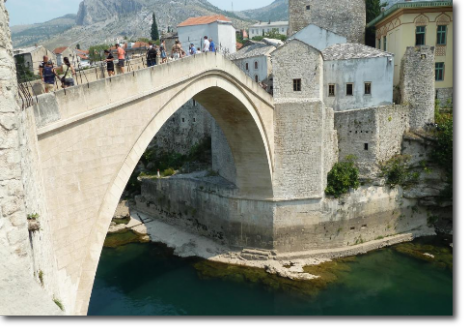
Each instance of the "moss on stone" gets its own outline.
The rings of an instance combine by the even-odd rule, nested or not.
[[[339,259],[318,265],[304,267],[304,271],[321,278],[310,280],[294,280],[267,273],[264,269],[234,265],[225,264],[211,261],[197,261],[194,266],[198,272],[200,278],[210,279],[214,278],[236,282],[246,282],[262,284],[268,289],[278,291],[294,292],[301,296],[313,296],[333,282],[339,281],[339,273],[350,271],[349,263],[356,259],[352,258]]]
[[[144,238],[146,237],[140,235],[136,233],[131,230],[124,230],[124,231],[107,235],[104,243],[104,247],[113,248],[131,243],[145,243],[150,241]]]
[[[445,269],[446,268],[452,270],[453,266],[453,256],[451,247],[440,246],[429,244],[422,242],[416,242],[403,243],[392,247],[392,249],[399,253],[424,261],[426,261],[436,265],[437,267]],[[430,256],[424,254],[429,254],[435,257],[434,258]]]

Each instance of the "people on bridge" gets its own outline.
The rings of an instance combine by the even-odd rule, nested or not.
[[[172,58],[176,60],[182,58],[182,48],[180,43],[177,39],[173,47],[172,48],[171,52],[172,54]]]
[[[53,65],[52,61],[49,60],[45,65],[44,65],[42,74],[45,88],[45,92],[47,93],[51,91],[55,91],[55,80],[57,75],[56,70]]]
[[[165,40],[162,40],[161,42],[160,49],[161,63],[166,63],[167,61],[167,56],[166,49]]]
[[[147,53],[147,67],[151,67],[156,65],[157,63],[157,51],[155,47],[154,47],[152,43],[151,42]]]
[[[214,43],[212,38],[210,38],[209,41],[210,45],[209,43],[209,51],[212,52],[216,52],[216,50],[215,43]]]
[[[125,72],[125,55],[126,53],[124,49],[117,43],[115,45],[117,51],[118,59],[118,63],[117,67],[118,67],[121,74],[124,74]]]
[[[189,53],[190,55],[194,55],[197,54],[197,51],[193,43],[190,44]]]
[[[43,71],[44,67],[47,63],[49,60],[48,56],[46,54],[44,57],[43,55],[43,60],[39,66],[39,74],[41,78],[42,81],[44,81],[43,75]]]
[[[107,71],[109,76],[114,76],[115,74],[114,58],[111,51],[107,50],[104,51],[106,58],[102,61],[105,61],[107,66]]]
[[[70,62],[68,57],[63,57],[64,63],[61,67],[63,75],[60,79],[60,80],[62,84],[62,88],[65,88],[70,87],[75,85],[74,82],[73,75],[76,75],[75,70],[71,63]]]
[[[203,52],[209,52],[210,47],[210,43],[207,36],[204,36],[203,47]]]

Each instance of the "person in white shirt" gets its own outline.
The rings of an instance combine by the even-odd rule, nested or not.
[[[204,37],[203,48],[203,52],[209,52],[210,44],[210,43],[207,36]]]

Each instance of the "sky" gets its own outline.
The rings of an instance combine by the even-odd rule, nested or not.
[[[79,3],[83,0],[7,0],[6,6],[10,16],[10,25],[39,23],[68,14],[72,13],[76,14],[78,11]],[[259,8],[268,5],[275,0],[207,0],[222,9],[227,10],[231,10],[231,4],[233,3],[234,10],[242,10]]]

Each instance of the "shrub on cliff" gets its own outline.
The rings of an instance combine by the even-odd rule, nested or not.
[[[442,113],[436,112],[435,121],[437,125],[437,128],[435,133],[436,141],[433,145],[431,155],[431,161],[435,162],[439,166],[446,171],[446,177],[445,181],[447,185],[445,189],[441,194],[442,198],[452,200],[453,194],[453,116],[451,108],[449,112]]]
[[[420,177],[420,173],[412,170],[409,163],[412,157],[408,155],[396,155],[386,162],[380,164],[381,171],[380,176],[384,178],[386,182],[386,184],[393,188],[399,185],[403,187],[408,187],[418,183]]]
[[[328,174],[327,179],[327,186],[325,192],[328,195],[334,196],[336,198],[343,194],[348,192],[350,188],[355,189],[359,188],[360,183],[358,179],[359,175],[359,171],[355,164],[356,156],[347,156],[344,161],[336,163]]]

